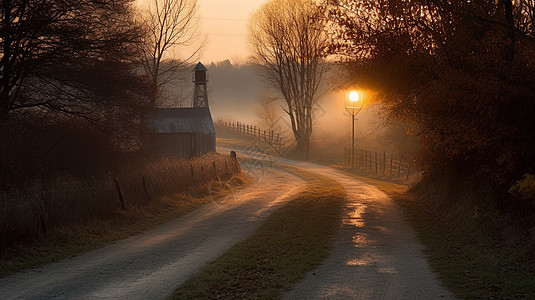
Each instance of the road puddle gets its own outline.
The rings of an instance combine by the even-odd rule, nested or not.
[[[366,254],[361,256],[361,257],[348,260],[346,263],[347,266],[368,266],[376,264],[377,262],[381,260],[381,257],[377,256],[372,253],[368,253]]]
[[[368,238],[368,234],[364,233],[357,233],[353,238],[352,240],[354,244],[354,247],[358,248],[368,246],[370,245]]]
[[[347,226],[363,227],[365,224],[363,217],[364,212],[365,213],[367,206],[360,204],[350,204],[349,206],[349,210],[346,215],[342,220],[342,223]]]

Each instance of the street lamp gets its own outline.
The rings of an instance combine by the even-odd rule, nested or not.
[[[346,109],[352,117],[352,137],[351,164],[351,168],[355,167],[354,166],[355,160],[355,119],[356,115],[360,112],[363,106],[364,96],[362,91],[358,90],[351,90],[346,92],[345,107]]]

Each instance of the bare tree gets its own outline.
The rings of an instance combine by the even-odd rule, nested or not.
[[[135,72],[135,60],[141,55],[137,46],[141,39],[141,31],[133,19],[134,15],[131,6],[132,0],[106,0],[102,1],[88,0],[47,1],[43,0],[2,0],[0,7],[0,121],[13,114],[47,114],[48,120],[59,115],[84,118],[95,123],[110,122],[116,117],[125,120],[125,115],[119,116],[119,112],[130,113],[135,106],[143,106],[143,100],[137,97],[143,86],[143,81]]]
[[[180,58],[175,57],[173,51],[177,49],[194,45],[198,40],[199,35],[198,28],[198,20],[196,17],[198,7],[196,0],[151,0],[149,7],[143,17],[145,26],[147,30],[143,53],[143,65],[147,74],[151,80],[152,88],[151,95],[152,93],[151,106],[155,107],[157,99],[161,90],[162,86],[173,80],[177,74],[177,72],[192,62],[199,54],[205,43],[201,42],[194,50],[184,57]]]
[[[260,94],[258,101],[258,105],[255,109],[255,113],[260,119],[262,123],[272,130],[280,131],[280,124],[277,124],[281,113],[279,103],[278,105],[277,100],[271,97],[266,93],[264,92]]]
[[[256,61],[264,67],[266,80],[279,91],[285,101],[285,112],[289,115],[293,132],[297,143],[297,150],[308,158],[310,137],[312,133],[312,124],[313,110],[317,101],[319,88],[325,68],[327,38],[324,24],[321,17],[322,13],[312,0],[273,0],[263,5],[252,17],[249,28],[249,38]]]

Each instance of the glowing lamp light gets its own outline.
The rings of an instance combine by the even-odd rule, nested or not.
[[[358,110],[362,108],[363,104],[363,98],[362,91],[353,90],[346,92],[346,108],[349,109],[356,109]]]
[[[358,101],[359,101],[359,96],[357,91],[352,91],[350,92],[349,93],[349,98],[350,102],[354,103]]]

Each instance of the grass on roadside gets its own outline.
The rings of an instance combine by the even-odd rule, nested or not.
[[[229,185],[213,185],[210,192],[207,186],[200,186],[187,192],[178,193],[161,197],[142,207],[132,206],[126,211],[116,211],[108,218],[91,220],[80,224],[61,227],[40,236],[31,242],[17,245],[0,250],[0,277],[8,275],[28,268],[35,267],[51,262],[57,261],[101,247],[111,242],[126,238],[143,232],[167,221],[185,214],[211,201],[215,198],[220,198],[226,196],[237,186],[242,186],[248,184],[248,180],[241,175],[235,176]]]
[[[482,209],[475,199],[485,197],[466,190],[449,193],[437,187],[431,188],[432,193],[423,193],[416,191],[407,191],[408,187],[365,177],[352,175],[357,179],[375,186],[390,196],[398,204],[426,247],[426,253],[433,269],[438,275],[441,281],[460,299],[535,299],[535,270],[533,253],[529,252],[530,246],[525,244],[530,238],[523,233],[508,216],[498,211]]]
[[[334,237],[339,227],[346,190],[339,184],[331,179],[297,171],[293,171],[308,181],[302,191],[293,199],[267,217],[260,229],[243,242],[233,247],[220,257],[189,279],[176,290],[171,298],[178,299],[232,299],[239,298],[256,299],[275,298],[316,267],[327,257]]]
[[[481,196],[466,192],[457,194],[458,198],[444,200],[442,195],[413,192],[393,198],[402,208],[408,219],[416,229],[420,238],[426,246],[431,265],[445,285],[460,299],[535,299],[535,266],[533,260],[532,245],[527,245],[530,238],[527,232],[519,227],[511,217],[500,212],[478,206],[474,199]]]

